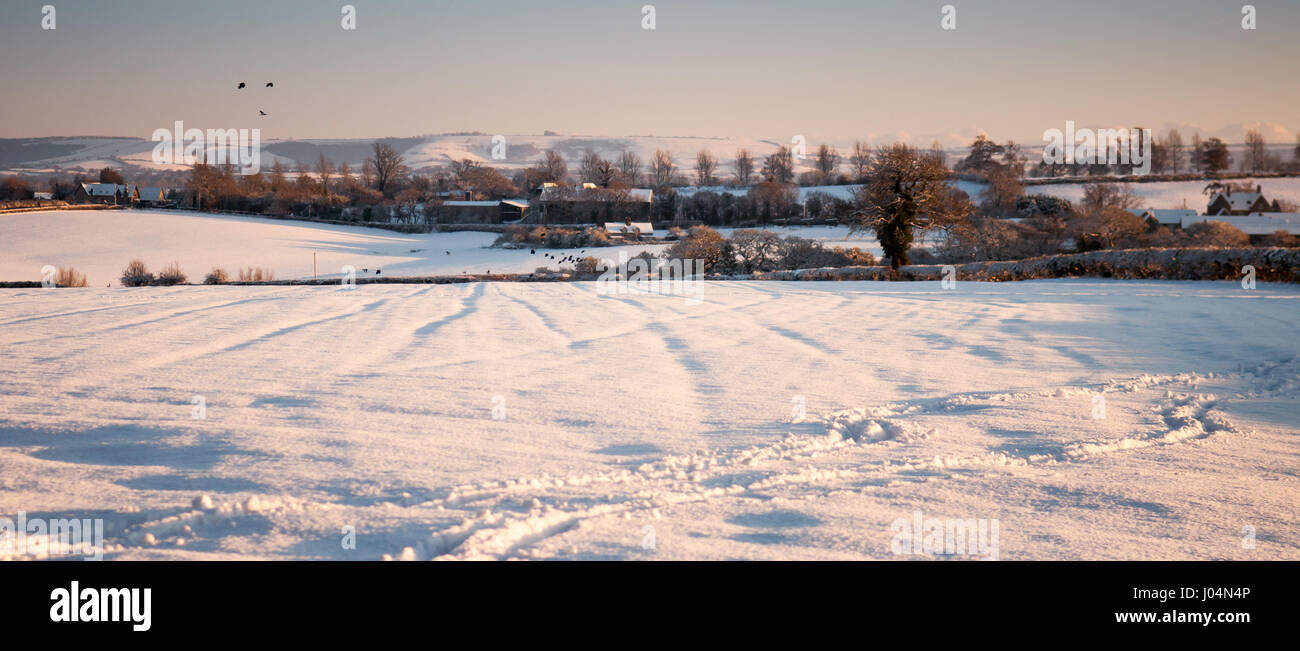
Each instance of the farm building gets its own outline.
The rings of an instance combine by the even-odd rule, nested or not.
[[[1184,220],[1192,219],[1198,216],[1195,210],[1189,209],[1148,209],[1130,209],[1130,212],[1150,224],[1156,224],[1174,229],[1181,228]]]
[[[545,183],[532,193],[537,207],[529,217],[528,221],[546,223],[593,224],[619,220],[644,222],[650,218],[653,202],[653,191],[649,189],[612,189],[602,188],[590,183],[585,183],[580,186],[564,186],[553,183]]]

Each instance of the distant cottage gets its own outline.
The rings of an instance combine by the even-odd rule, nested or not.
[[[1262,186],[1257,185],[1256,192],[1241,192],[1233,193],[1230,188],[1225,191],[1216,193],[1211,199],[1207,207],[1206,215],[1218,216],[1227,215],[1248,215],[1253,212],[1267,212],[1272,208],[1262,194]]]
[[[1300,213],[1281,212],[1279,202],[1269,203],[1263,195],[1262,186],[1257,185],[1255,192],[1234,192],[1229,189],[1215,194],[1208,203],[1205,214],[1199,214],[1189,209],[1130,209],[1131,213],[1141,218],[1153,227],[1158,225],[1167,227],[1172,230],[1182,230],[1200,222],[1217,221],[1229,224],[1250,237],[1253,242],[1258,242],[1267,236],[1281,231],[1300,236]]]
[[[131,193],[128,186],[120,184],[102,183],[82,183],[74,190],[73,203],[92,203],[125,204],[131,202]]]

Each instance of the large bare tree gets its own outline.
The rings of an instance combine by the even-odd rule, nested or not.
[[[406,168],[403,156],[399,153],[388,143],[377,142],[372,145],[372,155],[368,160],[373,170],[375,188],[382,193],[386,193],[396,180],[406,173]]]

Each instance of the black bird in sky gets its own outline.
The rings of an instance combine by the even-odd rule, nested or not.
[[[273,82],[267,82],[266,85],[267,88],[273,87],[274,86]]]
[[[530,249],[530,254],[534,254],[535,256],[535,249]]]
[[[262,116],[268,116],[266,115],[268,114],[261,110],[259,110],[259,115]]]
[[[445,251],[446,256],[451,254],[450,251]]]
[[[242,89],[246,87],[246,86],[245,82],[239,82],[237,89]]]
[[[376,275],[382,274],[380,269],[376,269]]]

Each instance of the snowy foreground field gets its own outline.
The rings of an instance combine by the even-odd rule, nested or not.
[[[934,283],[705,283],[699,305],[668,296],[597,296],[594,284],[373,285],[358,287],[194,287],[126,289],[0,290],[0,515],[105,519],[108,559],[608,559],[924,559],[892,553],[896,522],[915,518],[997,521],[999,559],[1300,559],[1300,403],[1299,287],[1264,284],[1249,292],[1236,283],[1037,281],[1001,284],[962,282],[949,291]],[[355,527],[355,549],[346,548],[347,527]]]

